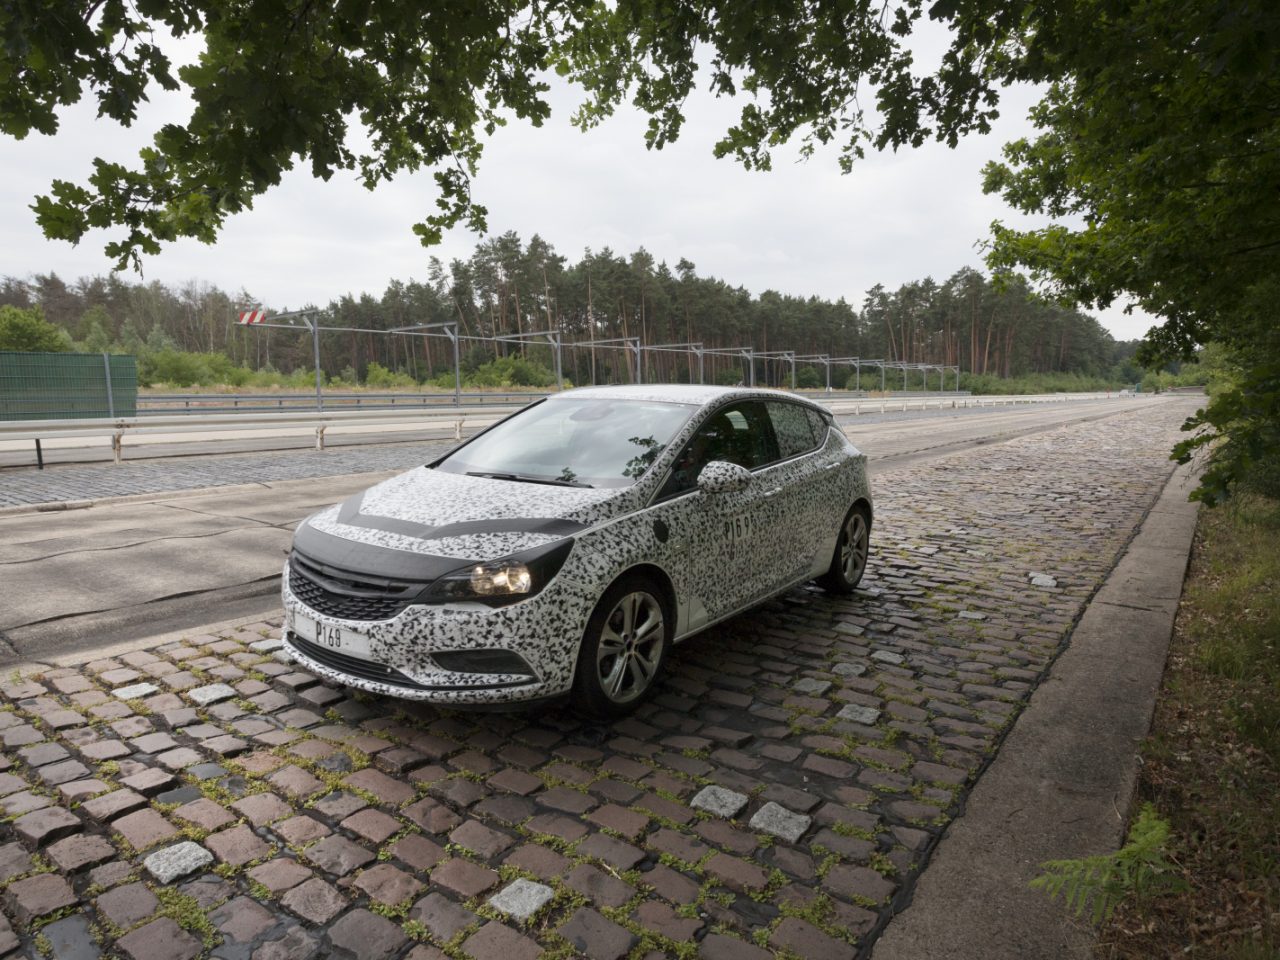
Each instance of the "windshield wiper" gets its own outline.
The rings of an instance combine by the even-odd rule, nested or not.
[[[547,478],[509,473],[489,472],[466,472],[468,476],[502,480],[584,488],[593,488],[592,485],[578,481],[555,478]]]

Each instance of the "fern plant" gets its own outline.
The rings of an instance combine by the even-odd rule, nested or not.
[[[1061,894],[1067,907],[1079,918],[1090,908],[1092,922],[1096,924],[1109,917],[1125,896],[1147,897],[1186,889],[1186,883],[1177,873],[1166,852],[1170,831],[1170,824],[1158,816],[1151,804],[1144,804],[1129,831],[1126,844],[1117,852],[1078,859],[1048,861],[1041,864],[1042,874],[1029,882],[1032,888],[1043,890],[1052,900]]]

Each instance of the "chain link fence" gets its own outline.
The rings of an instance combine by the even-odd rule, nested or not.
[[[111,418],[136,416],[138,391],[136,360],[133,356],[94,354],[0,351],[0,421]]]

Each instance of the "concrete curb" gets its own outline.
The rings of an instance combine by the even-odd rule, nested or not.
[[[1198,505],[1187,501],[1194,467],[1176,470],[1127,549],[1080,619],[1066,648],[1034,695],[966,801],[966,812],[952,824],[917,883],[910,907],[889,923],[871,952],[875,960],[1025,960],[1093,957],[1094,930],[1028,884],[1045,860],[1079,858],[1119,848],[1140,764],[1137,747],[1149,730],[1190,553]]]

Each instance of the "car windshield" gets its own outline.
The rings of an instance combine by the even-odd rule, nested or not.
[[[632,485],[650,468],[697,407],[686,404],[630,399],[558,398],[539,403],[489,430],[436,464],[436,469],[454,473],[531,482],[590,487],[624,487]]]

